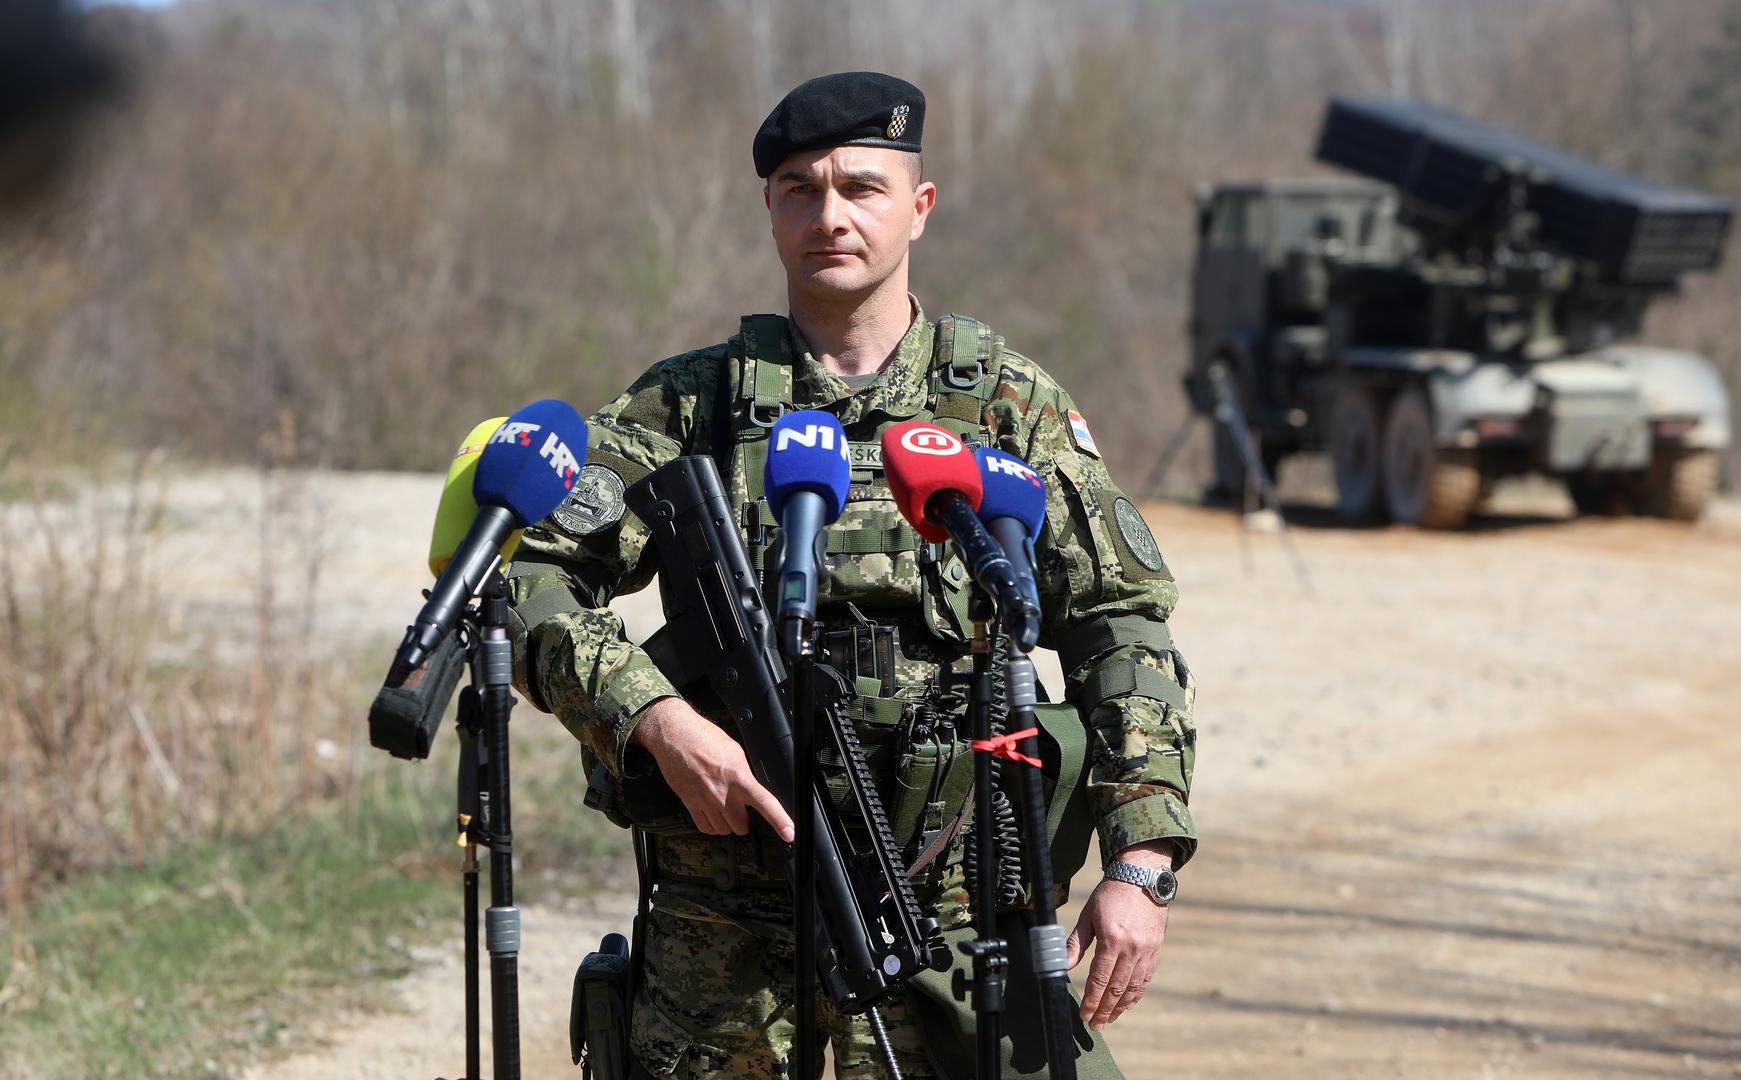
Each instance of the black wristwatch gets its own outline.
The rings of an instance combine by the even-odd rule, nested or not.
[[[1177,894],[1177,878],[1172,869],[1167,867],[1147,868],[1115,859],[1106,864],[1105,878],[1138,886],[1158,905],[1165,906],[1171,903]]]

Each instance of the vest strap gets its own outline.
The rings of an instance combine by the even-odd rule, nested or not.
[[[739,399],[747,404],[746,420],[757,428],[770,428],[785,411],[792,408],[791,365],[785,362],[787,329],[785,317],[769,313],[743,316],[739,325],[743,354],[743,368],[739,382]]]
[[[1129,615],[1121,616],[1101,615],[1073,629],[1068,647],[1058,649],[1062,669],[1066,675],[1097,656],[1118,647],[1135,644],[1146,644],[1158,649],[1170,649],[1174,646],[1169,627],[1144,616]]]
[[[1173,680],[1154,668],[1130,660],[1099,669],[1087,679],[1075,696],[1081,709],[1091,710],[1111,699],[1126,696],[1137,696],[1159,700],[1175,710],[1183,710],[1186,704],[1184,690]]]

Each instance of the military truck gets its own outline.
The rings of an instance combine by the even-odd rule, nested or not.
[[[1717,488],[1720,456],[1731,437],[1730,407],[1722,382],[1710,362],[1695,353],[1634,343],[1648,305],[1675,292],[1681,275],[1718,266],[1734,212],[1729,200],[1655,185],[1529,141],[1514,133],[1424,103],[1334,99],[1327,110],[1315,156],[1364,178],[1222,183],[1200,189],[1187,389],[1198,412],[1214,415],[1217,393],[1233,394],[1260,461],[1271,470],[1300,451],[1329,453],[1341,515],[1446,528],[1461,525],[1500,477],[1532,471],[1565,478],[1578,510],[1588,513],[1644,513],[1682,520],[1698,518]],[[1216,486],[1226,493],[1243,489],[1247,473],[1234,426],[1216,428]]]

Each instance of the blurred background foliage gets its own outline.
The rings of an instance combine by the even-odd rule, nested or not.
[[[472,422],[547,394],[596,408],[658,357],[726,337],[741,312],[783,309],[783,292],[748,151],[753,128],[786,88],[826,70],[872,67],[909,76],[928,91],[926,171],[941,184],[940,212],[916,252],[916,290],[929,313],[974,312],[1056,373],[1077,396],[1121,475],[1136,483],[1186,409],[1179,393],[1195,181],[1314,173],[1309,156],[1326,96],[1336,93],[1425,97],[1656,180],[1741,196],[1741,4],[1731,0],[1213,0],[970,0],[823,6],[786,0],[187,0],[164,8],[96,8],[95,29],[127,58],[134,93],[111,111],[82,183],[0,241],[0,427],[14,450],[103,440],[228,460],[257,460],[261,436],[295,417],[294,462],[348,468],[436,469]],[[1740,260],[1654,314],[1653,339],[1706,352],[1741,386]]]

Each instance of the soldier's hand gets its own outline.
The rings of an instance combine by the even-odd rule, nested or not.
[[[1123,882],[1107,879],[1101,881],[1087,900],[1074,930],[1067,939],[1068,967],[1073,969],[1081,962],[1090,944],[1098,943],[1085,985],[1079,1016],[1090,1027],[1099,1031],[1140,1000],[1153,977],[1167,922],[1168,908],[1154,903],[1142,888]],[[1120,859],[1146,866],[1172,865],[1170,844],[1163,855],[1137,846],[1120,853]]]
[[[768,821],[786,842],[793,841],[794,823],[776,798],[755,779],[741,745],[679,697],[665,697],[651,704],[637,722],[630,739],[651,752],[665,780],[685,806],[700,829],[708,834],[749,834],[748,810],[753,809]]]

